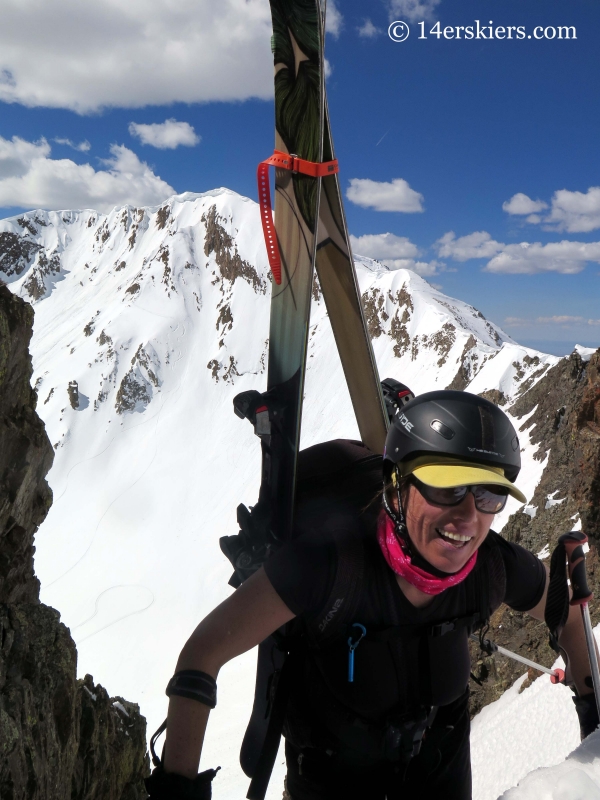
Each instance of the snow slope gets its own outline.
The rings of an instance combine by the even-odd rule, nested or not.
[[[600,800],[600,730],[580,744],[579,727],[572,701],[572,692],[564,686],[554,686],[546,675],[539,678],[520,694],[520,688],[526,678],[526,673],[497,701],[484,708],[473,721],[471,739],[474,783],[472,796],[477,800],[496,800],[500,795],[503,800]],[[565,667],[560,658],[554,666]],[[517,783],[517,787],[503,791]],[[594,632],[598,639],[599,627]]]
[[[238,503],[254,504],[258,492],[259,448],[250,425],[233,416],[231,399],[241,390],[265,388],[270,284],[257,204],[224,188],[203,194],[183,194],[155,208],[117,208],[105,216],[94,211],[34,212],[0,222],[0,276],[19,294],[34,304],[36,314],[32,350],[39,409],[57,456],[49,477],[55,501],[37,536],[36,571],[42,583],[42,600],[60,610],[78,645],[80,673],[92,672],[110,691],[140,703],[151,733],[166,714],[164,689],[184,641],[201,618],[231,591],[227,584],[231,568],[218,549],[218,537],[236,532],[235,509]],[[559,359],[520,346],[471,307],[436,290],[413,272],[391,271],[373,260],[357,257],[357,270],[381,376],[399,377],[418,393],[447,386],[503,396],[508,404]],[[358,434],[321,296],[312,311],[302,444]],[[253,699],[253,652],[224,667],[219,679],[220,702],[212,716],[203,763],[223,765],[214,789],[215,799],[244,797],[247,783],[237,763],[238,749]],[[526,430],[522,435],[525,492],[530,498],[545,465],[533,461]],[[533,767],[525,758],[520,767],[495,781],[493,792],[505,790]],[[283,767],[280,758],[268,797],[281,797]],[[562,744],[552,758],[564,757],[573,744]],[[512,500],[499,524],[519,505]]]

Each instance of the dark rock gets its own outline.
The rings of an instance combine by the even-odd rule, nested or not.
[[[33,261],[37,252],[41,250],[42,246],[34,242],[15,233],[9,232],[2,232],[0,235],[0,271],[8,276],[15,275],[20,275]]]
[[[247,261],[241,258],[232,237],[227,233],[222,223],[227,221],[218,214],[216,206],[212,205],[206,214],[202,215],[201,220],[206,226],[204,252],[207,257],[214,253],[215,260],[219,268],[222,278],[232,283],[239,277],[246,281],[257,291],[264,294],[267,287],[266,282],[260,278],[254,267]]]
[[[79,408],[80,403],[80,399],[78,385],[77,381],[74,380],[69,382],[67,390],[70,404],[73,409],[76,410]]]
[[[479,396],[492,402],[496,405],[500,406],[504,406],[506,403],[508,398],[504,394],[503,392],[497,389],[493,389],[491,390],[487,390],[479,394]]]
[[[471,351],[476,349],[477,341],[472,334],[468,338],[462,352],[459,366],[456,374],[450,384],[445,388],[449,390],[464,390],[473,378],[477,370],[473,368],[473,364],[469,358]]]
[[[137,706],[119,698],[113,698],[88,675],[83,681],[76,678],[77,652],[68,629],[61,623],[58,611],[39,603],[39,585],[33,571],[33,536],[48,512],[53,497],[45,478],[54,456],[42,422],[35,411],[37,395],[30,385],[32,369],[28,350],[33,320],[32,308],[0,285],[0,797],[5,800],[141,800],[146,797],[142,779],[149,771],[145,740],[145,722]]]
[[[385,313],[385,321],[389,317],[384,310],[385,299],[381,291],[375,288],[371,288],[370,290],[362,295],[362,301],[366,324],[368,333],[371,339],[378,338],[384,331],[381,316]]]
[[[33,573],[33,534],[46,515],[52,501],[52,493],[44,477],[52,465],[53,453],[42,422],[35,411],[37,395],[30,385],[32,366],[28,348],[32,331],[33,309],[3,286],[0,290],[0,603],[38,602],[39,584]]]

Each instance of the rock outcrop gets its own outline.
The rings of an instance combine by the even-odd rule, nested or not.
[[[512,515],[502,532],[506,538],[519,543],[535,553],[552,552],[561,534],[580,528],[590,538],[590,550],[587,556],[587,568],[589,584],[596,598],[600,598],[600,560],[598,550],[600,546],[600,349],[585,363],[576,351],[551,368],[543,378],[516,401],[508,411],[522,421],[522,430],[529,429],[531,441],[539,446],[535,458],[548,462],[526,513],[520,511]],[[497,643],[548,667],[557,659],[548,642],[548,633],[545,624],[503,606],[493,616],[489,636]],[[482,681],[482,687],[472,682],[472,712],[476,713],[480,708],[501,695],[523,671],[523,666],[501,656],[482,657],[477,646],[472,646],[476,674]],[[600,605],[597,600],[590,605],[593,625],[600,621]],[[531,671],[530,679],[539,674]],[[544,562],[549,564],[549,555]]]
[[[53,461],[53,450],[36,411],[36,392],[29,386],[32,370],[28,347],[32,331],[33,309],[0,284],[0,797],[6,800],[140,800],[146,796],[142,780],[148,769],[145,739],[145,719],[140,715],[138,706],[119,698],[113,698],[88,675],[83,681],[76,678],[77,650],[68,630],[61,622],[59,613],[39,602],[39,585],[33,571],[33,536],[51,506],[52,494],[45,477]]]

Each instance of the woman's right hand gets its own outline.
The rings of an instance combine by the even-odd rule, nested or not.
[[[201,773],[193,780],[173,773],[166,773],[162,765],[154,769],[150,777],[145,780],[146,789],[149,795],[149,800],[211,800],[212,794],[212,782],[218,770],[207,770]]]

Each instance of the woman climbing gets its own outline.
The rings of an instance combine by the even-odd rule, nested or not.
[[[495,514],[503,509],[509,495],[527,500],[514,484],[521,468],[518,436],[507,416],[491,402],[466,392],[436,391],[422,395],[396,408],[382,461],[357,442],[337,440],[301,452],[294,539],[272,555],[258,571],[201,622],[183,649],[167,692],[170,698],[164,760],[147,782],[151,798],[209,798],[214,770],[196,775],[209,713],[216,701],[216,679],[221,667],[294,619],[288,648],[294,664],[284,726],[287,766],[286,789],[291,800],[411,800],[443,797],[447,800],[468,800],[471,796],[468,697],[470,666],[468,636],[484,625],[501,602],[543,621],[547,587],[546,567],[534,555],[490,530]],[[599,719],[589,681],[590,668],[580,613],[574,608],[557,640],[567,663],[567,682],[573,690],[584,736],[596,727]]]

